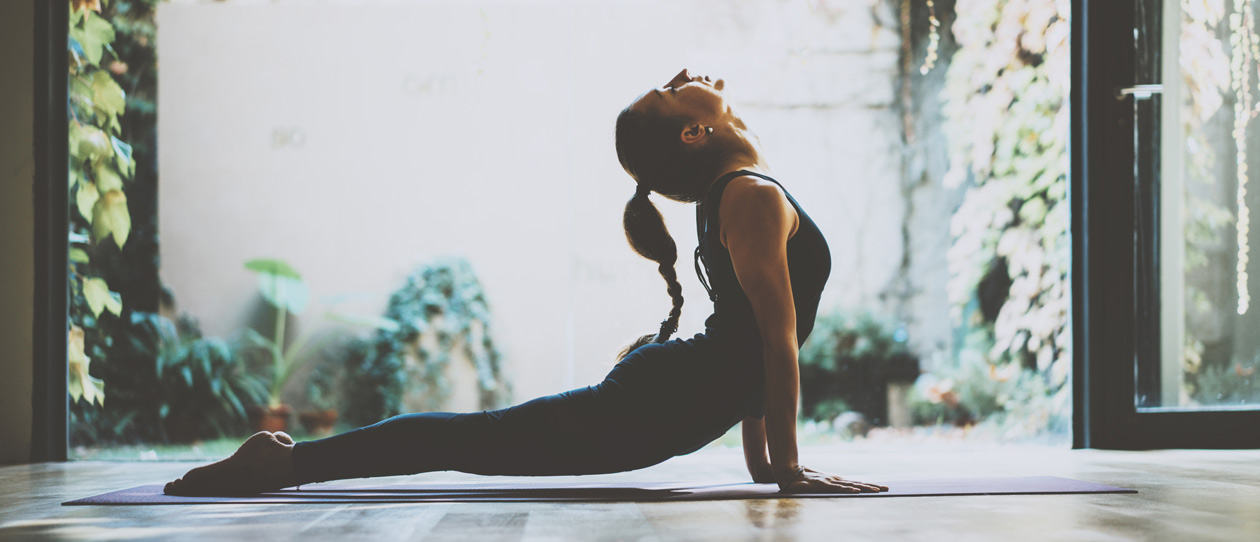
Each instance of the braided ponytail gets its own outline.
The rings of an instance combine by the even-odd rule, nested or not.
[[[623,219],[623,224],[628,243],[637,254],[658,263],[658,270],[667,283],[667,291],[672,301],[672,306],[668,316],[661,324],[660,330],[654,334],[644,335],[620,353],[619,360],[642,345],[650,343],[664,343],[677,330],[683,303],[682,289],[674,265],[677,259],[677,248],[660,213],[648,197],[649,190],[641,186],[626,204]]]

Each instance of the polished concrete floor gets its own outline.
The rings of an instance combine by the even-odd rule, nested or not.
[[[255,540],[263,542],[290,540],[500,540],[504,541],[601,540],[901,540],[1088,541],[1093,540],[1260,541],[1260,451],[1153,451],[1147,452],[1075,451],[1040,448],[948,448],[910,451],[903,447],[833,447],[802,450],[806,465],[869,481],[944,477],[1058,475],[1137,489],[1138,494],[935,497],[871,499],[784,499],[667,503],[480,503],[131,506],[62,507],[62,501],[116,489],[167,480],[187,469],[191,464],[81,462],[0,467],[0,540]],[[598,478],[609,481],[690,481],[712,483],[741,480],[744,474],[739,450],[707,449],[646,470]],[[432,482],[474,478],[456,473],[430,473],[409,481]]]

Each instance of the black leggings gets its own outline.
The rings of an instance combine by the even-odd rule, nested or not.
[[[700,342],[694,339],[643,346],[624,358],[600,384],[539,398],[505,409],[472,413],[433,412],[401,415],[333,437],[296,444],[293,455],[295,473],[299,483],[449,470],[478,474],[532,476],[596,474],[634,470],[659,463],[675,455],[689,453],[722,435],[743,417],[730,391],[738,391],[735,383],[713,373]]]

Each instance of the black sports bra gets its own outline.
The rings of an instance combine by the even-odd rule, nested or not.
[[[782,186],[778,181],[768,176],[745,170],[726,173],[712,184],[706,196],[697,207],[697,232],[699,243],[695,252],[696,272],[714,304],[714,312],[706,321],[706,335],[756,348],[753,352],[760,358],[760,337],[750,302],[739,284],[728,251],[721,243],[720,236],[708,233],[720,231],[719,208],[724,189],[733,178],[746,175],[756,176]],[[798,214],[799,224],[796,232],[787,242],[787,257],[795,307],[798,346],[803,343],[812,330],[821,294],[829,275],[831,267],[829,247],[817,226],[785,188],[784,193]]]

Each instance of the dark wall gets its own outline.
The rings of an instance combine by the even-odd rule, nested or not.
[[[33,122],[34,116],[34,1],[6,1],[0,3],[0,463],[27,462],[30,452],[32,409],[32,373],[34,305],[34,203],[33,184],[35,167]]]

